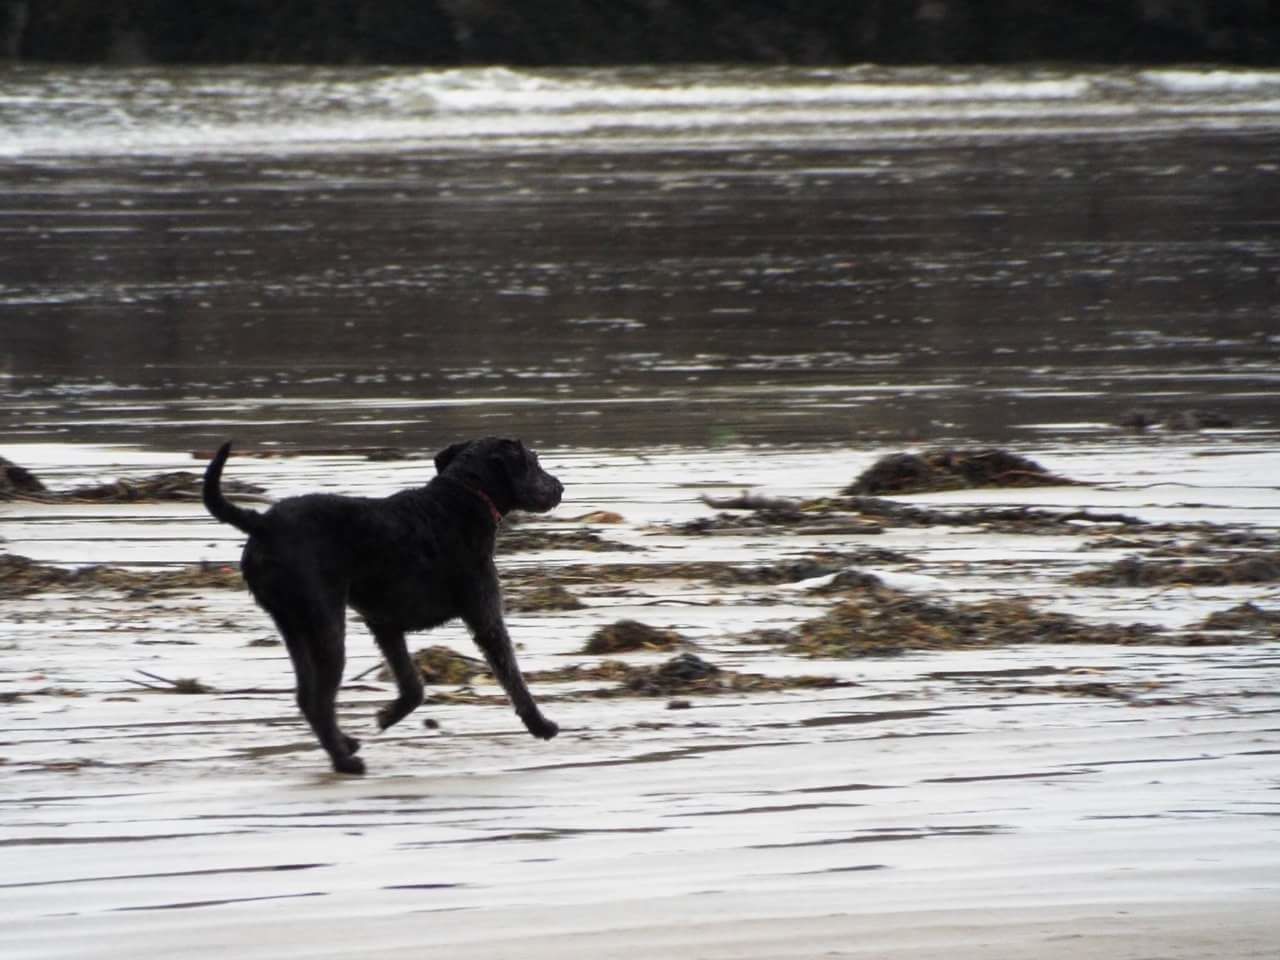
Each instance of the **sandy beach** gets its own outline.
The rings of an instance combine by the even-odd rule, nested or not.
[[[1273,610],[1275,583],[1114,588],[1076,585],[1073,574],[1229,529],[1276,536],[1278,455],[1246,437],[1151,438],[1032,450],[1038,461],[1083,485],[918,494],[900,501],[945,512],[1002,506],[1131,514],[1158,530],[1081,521],[1060,532],[1011,532],[986,525],[881,526],[881,532],[798,532],[775,526],[692,535],[689,521],[751,515],[709,507],[703,498],[749,491],[797,500],[832,495],[883,452],[726,449],[705,454],[691,483],[685,453],[550,452],[545,459],[570,490],[557,514],[516,528],[550,540],[498,557],[516,599],[530,578],[556,578],[586,606],[578,610],[513,612],[510,625],[536,693],[564,732],[549,744],[525,736],[487,678],[430,688],[435,697],[404,725],[374,737],[373,712],[391,690],[360,623],[350,623],[343,722],[366,741],[367,778],[333,776],[293,708],[288,664],[267,620],[241,589],[54,587],[6,597],[0,845],[7,851],[0,947],[7,957],[382,957],[417,949],[434,956],[785,958],[820,957],[1262,957],[1274,954],[1280,854],[1276,708],[1280,655],[1266,634],[1202,630],[1205,615],[1250,601]],[[763,585],[678,577],[678,563],[737,569],[863,551],[845,564],[917,599],[960,605],[1011,597],[1096,624],[1145,622],[1160,631],[1150,643],[981,645],[837,659],[805,656],[759,641],[758,630],[791,630],[832,608],[827,576]],[[238,539],[189,503],[13,503],[4,504],[6,550],[55,567],[87,561],[152,575],[201,561],[213,568],[234,563]],[[637,668],[688,652],[732,675],[779,679],[776,689],[697,689],[673,696],[600,695],[601,681],[565,679],[563,668],[606,660],[580,652],[592,631],[626,617],[680,634],[679,647],[617,655]],[[378,495],[421,480],[429,462],[312,456],[232,460],[227,473],[279,495],[319,488]],[[186,454],[32,443],[15,454],[53,488],[199,466]],[[413,640],[474,654],[462,629],[450,626]],[[654,576],[584,577],[620,563],[652,566]],[[555,538],[592,533],[607,549],[561,548]],[[840,684],[823,688],[790,682],[815,675]],[[180,678],[196,680],[202,692],[174,693]],[[573,519],[609,510],[622,522]]]

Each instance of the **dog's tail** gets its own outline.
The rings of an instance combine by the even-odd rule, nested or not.
[[[207,466],[204,477],[202,492],[204,505],[210,514],[218,520],[236,527],[245,533],[252,534],[261,532],[264,527],[262,514],[255,511],[239,507],[226,500],[221,491],[220,483],[222,470],[231,450],[231,443],[227,442],[220,447]]]

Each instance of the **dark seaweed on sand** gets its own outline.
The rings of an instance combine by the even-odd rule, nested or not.
[[[1270,610],[1262,608],[1251,602],[1244,602],[1231,608],[1211,613],[1198,625],[1200,629],[1215,630],[1261,630],[1280,634],[1280,610]]]
[[[52,491],[34,474],[20,466],[0,457],[0,500],[23,500],[53,503],[78,502],[117,503],[165,501],[198,502],[201,498],[202,476],[186,471],[167,472],[144,478],[131,479],[123,478],[108,483],[84,485],[61,491]],[[241,499],[264,501],[261,488],[238,481],[226,481],[224,488]]]
[[[1078,482],[1051,473],[1034,461],[998,448],[966,449],[928,449],[920,453],[897,453],[882,457],[843,491],[846,495],[856,496],[911,493],[979,487],[1070,485]]]
[[[623,619],[602,627],[592,633],[581,652],[592,654],[603,654],[642,650],[667,650],[686,644],[687,640],[676,631],[656,628],[632,619]]]
[[[16,499],[26,495],[37,495],[45,493],[46,489],[42,481],[27,469],[0,456],[0,500]]]
[[[499,551],[503,553],[528,552],[554,550],[611,551],[630,551],[638,549],[627,544],[605,538],[595,531],[585,528],[569,531],[530,529],[504,522],[499,532]]]
[[[1222,559],[1202,562],[1189,562],[1183,559],[1148,560],[1137,557],[1128,557],[1103,567],[1074,574],[1070,579],[1074,583],[1091,586],[1140,587],[1170,585],[1224,585],[1274,582],[1280,580],[1280,551],[1268,551],[1251,554],[1240,554]]]
[[[717,666],[693,653],[683,653],[660,664],[652,665],[634,665],[618,660],[605,660],[595,665],[574,665],[556,670],[527,673],[530,682],[605,682],[611,685],[576,694],[544,695],[543,699],[612,698],[629,696],[666,697],[677,695],[709,695],[756,692],[774,692],[792,689],[820,689],[847,686],[848,682],[829,677],[803,675],[776,677],[740,672]]]
[[[79,589],[106,589],[124,591],[135,597],[149,597],[168,591],[215,588],[222,589],[242,587],[243,583],[237,566],[218,564],[198,564],[157,571],[135,570],[101,565],[67,568],[43,564],[20,555],[0,553],[0,598],[18,597],[49,590]]]
[[[1177,642],[1150,625],[1093,623],[1066,614],[1037,611],[1024,601],[999,599],[968,603],[928,600],[883,587],[871,586],[848,592],[830,611],[788,630],[772,630],[748,636],[747,640],[780,645],[788,652],[817,658],[845,658],[896,654],[908,651],[992,647],[1028,643],[1132,644]]]
[[[518,613],[562,611],[580,610],[586,606],[564,586],[554,581],[546,580],[534,584],[524,589],[506,592],[504,596],[504,604],[507,611]]]
[[[1118,525],[1124,527],[1148,527],[1145,521],[1131,515],[1112,513],[1102,514],[1087,510],[1055,511],[1023,506],[1013,507],[988,507],[959,510],[939,510],[877,497],[850,496],[836,502],[844,508],[873,518],[882,523],[895,526],[977,526],[996,531],[1021,534],[1065,533],[1075,531],[1084,533],[1095,529],[1094,525]],[[1151,529],[1173,529],[1169,524]]]
[[[415,651],[412,655],[413,661],[418,668],[424,683],[436,685],[461,685],[469,683],[475,676],[488,675],[488,666],[480,659],[464,655],[444,645],[434,645]],[[390,669],[384,665],[376,678],[385,682],[393,679]]]

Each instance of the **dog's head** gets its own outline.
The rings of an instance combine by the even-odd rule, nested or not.
[[[537,455],[519,440],[491,437],[452,444],[434,456],[438,474],[449,476],[480,490],[493,501],[502,513],[515,509],[536,512],[546,512],[558,505],[563,494],[563,486],[558,479],[543,470],[539,464]]]

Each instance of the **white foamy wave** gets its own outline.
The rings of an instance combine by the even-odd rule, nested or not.
[[[750,108],[901,103],[950,103],[999,101],[1060,100],[1086,96],[1091,86],[1086,78],[1016,81],[992,80],[906,83],[827,81],[739,83],[693,76],[688,83],[652,82],[623,83],[612,79],[557,79],[504,69],[477,71],[424,72],[416,77],[398,78],[381,85],[388,96],[432,105],[439,110],[457,111],[569,112],[584,109],[650,109]]]
[[[1169,70],[1144,70],[1140,75],[1142,80],[1162,90],[1177,94],[1196,94],[1235,93],[1253,95],[1264,92],[1280,95],[1280,71],[1204,70]]]
[[[733,145],[838,143],[1136,133],[1197,126],[1204,129],[1280,127],[1280,71],[1077,71],[859,67],[816,71],[790,68],[643,68],[604,70],[321,68],[250,68],[75,71],[57,68],[19,70],[0,99],[0,157],[23,158],[99,155],[177,156],[441,149],[690,149]]]
[[[777,143],[830,143],[855,136],[861,141],[992,135],[1037,123],[1050,134],[1064,128],[1049,128],[1044,107],[1033,105],[965,105],[942,124],[934,111],[916,108],[773,110],[767,116],[719,109],[687,109],[678,112],[579,110],[564,114],[463,112],[407,119],[371,117],[362,120],[243,124],[219,128],[179,124],[70,130],[42,129],[0,146],[0,157],[171,155],[176,156],[315,152],[332,149],[363,152],[426,148],[449,150],[489,147],[578,147],[642,149],[647,146],[679,145],[688,148]],[[1055,115],[1059,124],[1104,123],[1127,114],[1121,107],[1089,105]]]

